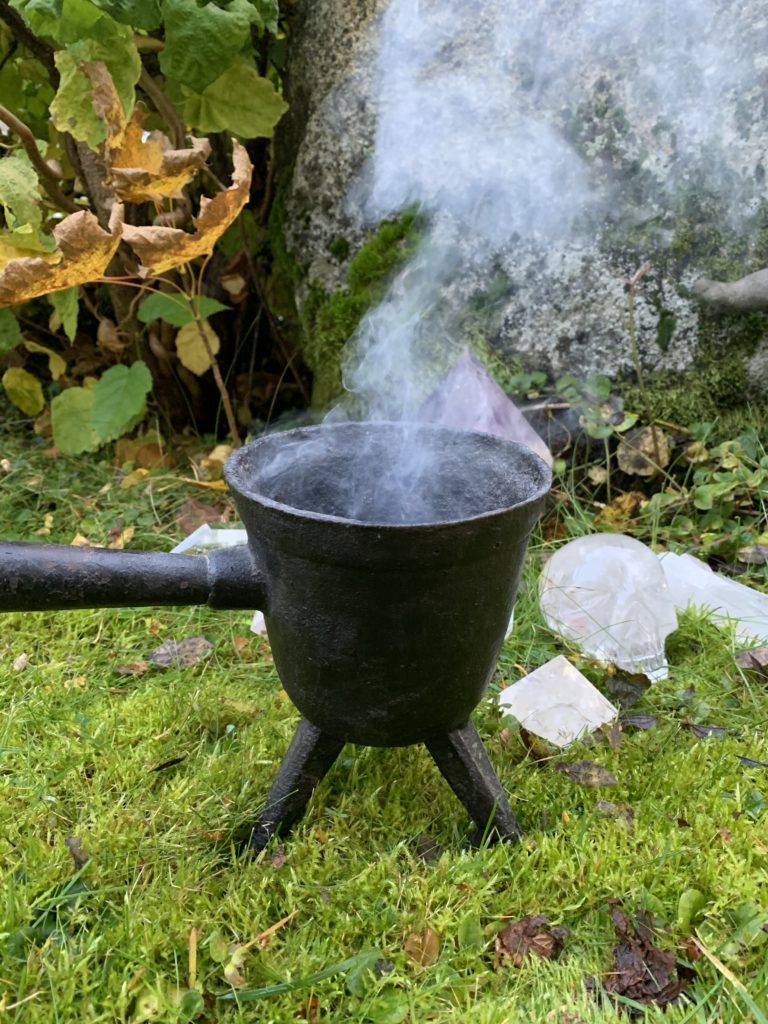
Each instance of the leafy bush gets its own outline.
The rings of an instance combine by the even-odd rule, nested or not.
[[[233,439],[238,442],[238,423],[217,357],[222,343],[207,318],[242,305],[248,295],[246,279],[254,264],[245,229],[233,228],[218,251],[215,279],[209,269],[214,249],[251,198],[253,161],[240,139],[269,138],[287,106],[281,97],[278,71],[269,57],[270,40],[279,33],[277,0],[231,0],[225,3],[177,0],[0,0],[0,131],[6,143],[0,163],[0,355],[6,366],[2,380],[8,399],[26,415],[37,417],[36,430],[52,429],[54,442],[68,454],[91,450],[137,425],[152,387],[174,377],[193,396],[201,391],[196,379],[212,371]],[[232,183],[226,188],[219,179],[231,159]],[[226,303],[207,295],[213,282]]]

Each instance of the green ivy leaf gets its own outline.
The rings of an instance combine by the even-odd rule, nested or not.
[[[47,297],[60,321],[66,335],[70,341],[74,342],[76,334],[79,309],[79,303],[78,298],[79,290],[76,286],[51,293]]]
[[[137,315],[138,319],[145,324],[153,320],[160,319],[173,326],[181,328],[194,320],[194,309],[187,297],[178,294],[152,293],[140,306]],[[213,314],[232,308],[206,296],[202,296],[195,300],[195,307],[201,319],[205,319]]]
[[[14,348],[23,341],[23,337],[20,326],[16,318],[10,310],[6,308],[0,310],[0,354],[7,352]]]
[[[272,136],[276,125],[288,106],[269,80],[259,75],[255,67],[250,62],[240,61],[233,64],[226,71],[199,94],[184,89],[183,117],[189,126],[204,133],[224,131],[249,138],[263,137],[268,138]]]
[[[220,7],[212,3],[201,6],[194,0],[163,0],[162,9],[165,32],[165,46],[159,57],[160,67],[164,75],[193,91],[200,92],[217,79],[232,65],[233,59],[249,45],[251,24],[258,21],[256,10],[247,0],[233,0],[225,6]]]
[[[75,455],[83,452],[96,450],[101,443],[92,423],[93,404],[94,400],[93,389],[78,387],[71,387],[52,399],[51,406],[51,420],[54,444],[66,454]]]
[[[121,364],[110,368],[102,376],[93,388],[92,425],[100,441],[105,442],[116,439],[133,427],[144,414],[146,396],[152,388],[152,378],[148,367],[143,361],[138,360],[129,367]]]
[[[9,229],[23,229],[28,226],[40,227],[42,219],[39,185],[37,174],[27,160],[12,154],[0,160],[0,205],[4,210],[6,224]]]

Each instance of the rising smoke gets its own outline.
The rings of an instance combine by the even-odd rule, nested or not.
[[[512,0],[391,0],[378,25],[377,122],[374,151],[366,173],[351,197],[373,223],[417,202],[431,225],[415,259],[394,282],[383,304],[368,314],[346,352],[344,380],[367,418],[400,420],[416,416],[425,386],[441,362],[439,351],[457,344],[456,310],[450,308],[451,285],[459,279],[481,281],[498,255],[522,244],[578,241],[607,210],[641,220],[652,211],[641,208],[651,195],[656,206],[687,180],[695,180],[724,193],[723,147],[738,145],[735,96],[747,103],[759,85],[760,40],[741,38],[732,0]],[[634,133],[635,161],[645,176],[644,197],[625,187],[606,153],[605,138],[579,139],[579,118],[607,97]],[[751,175],[763,154],[744,152],[745,172]],[[729,180],[735,210],[740,198]]]
[[[348,201],[373,223],[418,203],[428,225],[421,246],[407,267],[396,277],[383,303],[367,314],[344,355],[344,382],[357,418],[409,422],[418,420],[437,371],[444,370],[461,353],[460,310],[469,293],[467,283],[486,281],[498,257],[521,246],[577,245],[607,215],[641,219],[661,209],[677,187],[693,179],[725,194],[724,150],[742,145],[737,109],[758,95],[761,52],[768,53],[768,18],[759,38],[745,38],[734,12],[738,0],[439,0],[391,0],[377,26],[377,125],[372,159]],[[391,461],[395,478],[383,487],[376,458],[370,459],[371,480],[354,480],[346,513],[351,519],[362,515],[354,496],[380,488],[393,508],[364,514],[390,523],[428,519],[432,459],[414,430]],[[625,134],[623,158],[636,164],[632,187],[626,187],[625,170],[605,136],[612,131]],[[741,171],[753,182],[761,155],[743,144]],[[601,104],[612,107],[614,118],[593,118],[591,135],[582,123]],[[330,420],[344,419],[344,406],[331,412]],[[726,183],[738,206],[736,182]]]

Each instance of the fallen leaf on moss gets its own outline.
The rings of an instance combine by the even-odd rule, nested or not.
[[[641,912],[634,924],[620,908],[614,906],[611,910],[611,918],[619,941],[614,950],[614,961],[615,969],[606,976],[602,983],[602,991],[610,997],[621,996],[641,1004],[664,1006],[676,1001],[682,992],[693,980],[694,972],[684,968],[676,969],[676,959],[673,953],[659,949],[654,943],[652,928],[652,915],[646,911]],[[587,979],[587,989],[599,993],[598,983],[593,979]]]
[[[143,660],[137,660],[114,668],[114,672],[118,675],[123,676],[137,676],[142,674],[150,668],[149,663]]]
[[[588,760],[582,760],[577,762],[560,764],[556,766],[557,770],[564,772],[575,782],[581,785],[592,788],[617,785],[617,780],[615,775],[603,766]]]
[[[640,427],[627,432],[619,443],[617,451],[617,460],[620,468],[624,473],[646,477],[651,477],[662,470],[669,464],[670,455],[667,437],[659,427]]]
[[[214,645],[203,636],[185,638],[180,641],[168,640],[152,651],[148,656],[149,661],[161,668],[169,668],[174,667],[189,668],[211,655]]]
[[[233,167],[232,184],[211,199],[203,197],[200,203],[200,212],[194,223],[195,233],[189,233],[176,228],[164,227],[136,227],[128,224],[124,228],[124,237],[141,261],[141,272],[143,276],[157,276],[173,268],[210,253],[219,238],[239,214],[249,198],[252,173],[252,164],[244,147],[234,139],[232,145]]]
[[[557,956],[569,934],[569,929],[561,925],[551,925],[546,917],[539,915],[528,915],[509,925],[496,935],[496,958],[497,966],[509,960],[516,967],[521,967],[526,957],[534,955],[544,959],[552,959]]]
[[[440,951],[440,939],[438,935],[433,929],[427,927],[420,933],[410,933],[404,943],[404,949],[410,960],[422,966],[430,966],[437,962]]]
[[[756,672],[759,676],[768,678],[768,646],[738,652],[735,659],[738,666],[749,671]]]
[[[54,228],[53,236],[58,250],[46,256],[29,256],[5,260],[0,254],[0,307],[12,305],[46,294],[90,282],[102,277],[121,240],[123,207],[115,203],[112,209],[108,231],[103,230],[93,214],[86,210],[68,215]]]

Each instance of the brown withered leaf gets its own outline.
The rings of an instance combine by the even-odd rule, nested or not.
[[[737,755],[739,761],[743,766],[750,767],[757,767],[768,768],[768,762],[758,760],[742,755]]]
[[[648,730],[654,728],[658,723],[657,717],[649,714],[629,714],[627,715],[622,715],[619,720],[625,730],[629,727],[639,730]]]
[[[669,464],[670,455],[667,437],[659,427],[639,427],[629,431],[622,437],[617,450],[617,460],[620,468],[624,473],[646,477],[651,477]]]
[[[570,933],[568,928],[562,925],[551,925],[548,919],[541,915],[527,915],[498,932],[496,938],[496,962],[497,966],[509,960],[515,967],[521,967],[526,956],[535,955],[543,959],[553,959],[558,955]]]
[[[755,648],[738,652],[735,659],[738,666],[749,671],[756,672],[760,677],[768,678],[768,645],[763,647]]]
[[[427,927],[420,933],[410,933],[404,943],[404,950],[410,959],[421,966],[431,966],[437,961],[440,951],[440,939],[438,935],[433,929]]]
[[[119,245],[121,236],[123,208],[116,203],[112,209],[108,231],[103,230],[93,214],[85,210],[68,215],[52,230],[58,251],[45,256],[27,256],[4,261],[0,255],[0,308],[23,302],[36,297],[89,282],[102,276]]]
[[[76,871],[80,870],[90,861],[90,856],[87,851],[83,848],[81,839],[75,836],[70,836],[64,840],[64,844],[68,849],[72,857]]]
[[[185,638],[181,641],[167,640],[148,655],[148,659],[155,665],[161,668],[168,668],[172,667],[189,668],[210,655],[213,649],[214,645],[202,636]]]
[[[592,788],[617,785],[616,776],[603,766],[587,759],[572,763],[562,763],[556,766],[558,770],[567,774],[572,780],[580,785]]]
[[[93,108],[106,126],[108,134],[104,154],[109,176],[108,184],[121,199],[135,203],[157,201],[167,198],[177,198],[183,196],[183,188],[204,164],[210,152],[209,140],[192,138],[192,148],[176,150],[168,138],[158,130],[146,134],[142,128],[145,113],[139,106],[135,109],[131,118],[127,123],[111,75],[103,62],[85,62],[81,68],[91,82]]]
[[[155,276],[210,252],[219,238],[239,214],[249,197],[252,172],[252,164],[244,147],[234,139],[232,145],[233,167],[232,184],[212,199],[202,198],[200,204],[200,213],[194,222],[195,230],[192,234],[176,228],[155,226],[147,227],[124,226],[124,237],[141,261],[142,267],[140,272],[145,276]]]
[[[646,496],[639,491],[629,491],[616,496],[612,502],[602,507],[595,518],[595,522],[603,526],[608,526],[614,529],[625,528],[632,518],[638,514],[642,503],[646,500]]]
[[[737,553],[738,561],[747,564],[753,564],[762,565],[768,563],[768,544],[760,543],[756,543],[740,548]]]
[[[114,668],[115,674],[122,676],[137,676],[142,674],[150,668],[149,663],[143,660],[137,660]]]
[[[676,1001],[682,992],[693,979],[693,972],[685,968],[676,968],[676,958],[672,952],[660,950],[655,944],[651,927],[652,915],[645,911],[640,913],[634,925],[625,912],[615,906],[611,910],[611,918],[619,941],[614,950],[614,970],[603,979],[602,990],[609,998],[618,995],[642,1004],[664,1006]],[[599,991],[597,982],[593,979],[587,979],[587,988],[595,993]],[[623,1009],[627,1009],[626,1004],[619,1004]],[[640,1012],[629,1008],[630,1013]]]
[[[421,834],[416,841],[416,853],[425,863],[434,863],[439,861],[444,851],[434,838],[427,834]]]
[[[614,802],[598,799],[595,805],[596,812],[602,817],[621,821],[631,828],[634,822],[634,810],[628,804],[621,802],[614,803]]]
[[[223,509],[191,498],[181,506],[176,515],[175,521],[181,532],[185,535],[190,534],[203,525],[208,524],[225,522],[225,513]]]
[[[695,723],[686,719],[684,723],[697,738],[704,739],[711,737],[722,739],[727,735],[726,729],[719,726],[708,724]]]
[[[210,144],[207,139],[191,138],[191,148],[177,150],[162,132],[151,131],[145,139],[142,127],[143,113],[137,109],[127,127],[123,144],[111,160],[110,173],[110,185],[121,199],[135,203],[182,197],[184,188],[203,165],[210,153]]]

